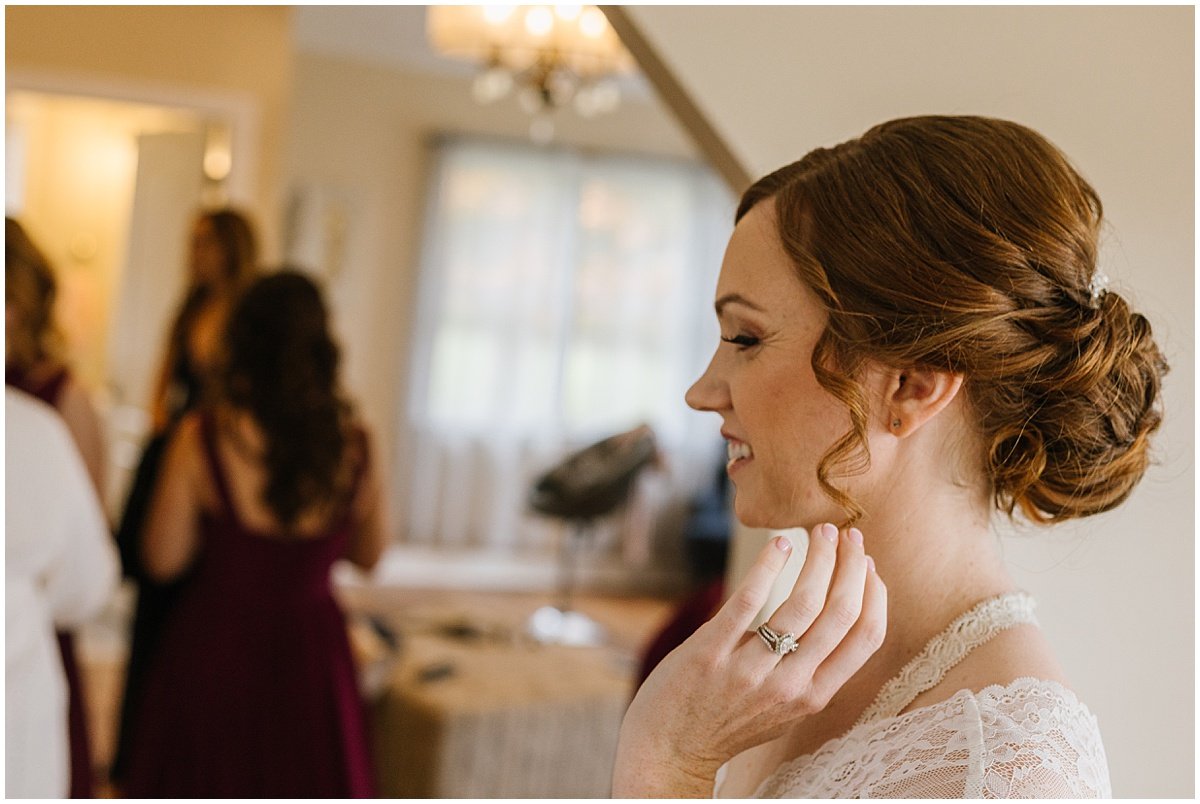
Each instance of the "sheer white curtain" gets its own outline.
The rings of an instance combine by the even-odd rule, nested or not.
[[[655,429],[666,462],[663,469],[644,475],[635,505],[609,525],[608,545],[634,565],[647,562],[653,554],[652,532],[664,530],[664,513],[710,479],[719,449],[718,423],[686,408],[682,395],[704,366],[718,338],[711,303],[723,247],[732,227],[733,200],[711,172],[693,163],[626,156],[586,154],[480,141],[445,140],[436,147],[423,249],[410,396],[403,429],[401,488],[408,492],[401,510],[403,538],[414,544],[536,552],[554,546],[560,527],[527,511],[528,490],[538,475],[572,449],[645,421]]]

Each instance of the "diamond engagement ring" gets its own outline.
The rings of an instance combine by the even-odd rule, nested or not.
[[[776,655],[784,656],[798,649],[798,638],[791,632],[781,634],[775,631],[765,623],[757,628],[756,633]]]

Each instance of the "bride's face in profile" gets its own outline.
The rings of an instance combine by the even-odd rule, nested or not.
[[[817,481],[817,467],[822,457],[851,426],[847,408],[818,384],[810,362],[814,346],[828,318],[813,294],[799,278],[777,235],[773,201],[763,201],[746,214],[738,224],[727,247],[718,282],[715,305],[722,339],[706,371],[686,393],[686,402],[695,409],[716,412],[723,418],[721,431],[729,446],[727,470],[736,490],[734,513],[747,526],[781,528],[843,521],[846,513],[823,493]]]

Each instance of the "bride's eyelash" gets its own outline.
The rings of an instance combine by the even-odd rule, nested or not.
[[[758,345],[760,342],[759,338],[752,336],[743,334],[729,338],[722,336],[721,341],[735,345],[741,349],[746,349]]]

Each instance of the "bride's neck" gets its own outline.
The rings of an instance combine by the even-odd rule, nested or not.
[[[988,499],[974,499],[960,487],[929,482],[929,476],[909,473],[891,486],[888,494],[874,501],[868,516],[860,523],[867,553],[875,560],[877,570],[888,589],[888,634],[881,653],[896,660],[919,651],[929,639],[978,601],[1016,588],[1004,565],[997,540],[991,528]]]

